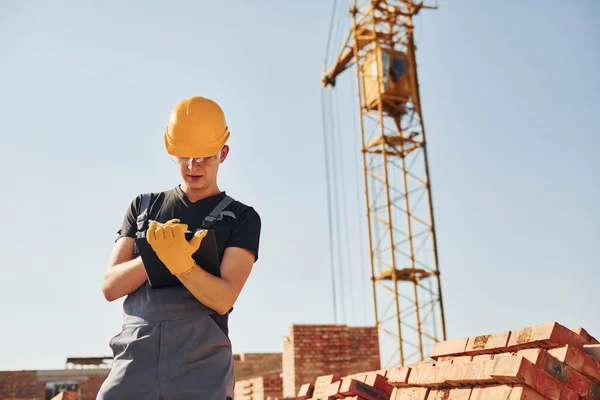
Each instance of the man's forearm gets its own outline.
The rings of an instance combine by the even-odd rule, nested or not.
[[[222,315],[226,313],[233,305],[235,295],[231,284],[224,279],[215,276],[209,273],[196,264],[191,271],[178,277],[183,284],[194,296],[200,302]]]
[[[102,291],[105,297],[109,301],[113,301],[132,292],[141,286],[146,281],[147,276],[141,257],[136,258],[110,267],[107,271],[104,278],[102,286]]]

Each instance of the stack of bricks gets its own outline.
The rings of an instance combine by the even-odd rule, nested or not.
[[[569,329],[559,323],[553,322],[500,333],[438,342],[434,347],[429,360],[402,367],[346,376],[334,375],[321,376],[314,381],[303,384],[294,399],[329,400],[482,400],[578,400],[583,399],[600,400],[600,343],[583,329]]]
[[[347,375],[367,370],[374,370],[380,368],[378,333],[376,327],[350,327],[346,325],[292,325],[288,336],[284,342],[283,363],[283,397],[292,398],[297,394],[302,383],[312,381],[321,375],[328,375],[332,374]]]
[[[279,375],[275,376],[265,376],[236,382],[234,396],[235,400],[264,400],[272,398],[280,398],[283,390],[281,377]]]
[[[388,400],[392,398],[395,389],[386,378],[387,370],[378,370],[364,373],[353,374],[342,377],[337,374],[322,376],[318,377],[314,383],[307,383],[302,385],[295,399],[328,400],[346,399],[351,400]]]

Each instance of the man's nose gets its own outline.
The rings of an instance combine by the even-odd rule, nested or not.
[[[200,164],[194,158],[190,158],[189,162],[188,163],[188,168],[190,171],[194,169],[195,168],[199,168],[200,166]]]

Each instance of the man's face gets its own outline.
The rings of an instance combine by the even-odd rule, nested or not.
[[[216,184],[218,167],[225,159],[229,150],[228,146],[224,146],[219,153],[213,156],[201,158],[192,158],[176,157],[177,164],[178,164],[181,176],[188,187],[193,190],[201,190],[206,189]]]

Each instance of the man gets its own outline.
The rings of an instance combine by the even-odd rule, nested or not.
[[[183,182],[171,190],[135,197],[126,213],[103,280],[102,291],[108,302],[126,296],[123,307],[124,317],[122,330],[109,343],[114,355],[113,368],[98,393],[97,400],[148,399],[174,399],[223,400],[233,398],[234,368],[231,345],[228,336],[228,316],[247,280],[258,255],[261,220],[254,208],[234,200],[217,186],[218,166],[225,161],[229,152],[228,140],[230,135],[222,108],[212,100],[202,97],[191,97],[178,103],[172,112],[164,137],[167,152],[175,158]],[[144,263],[144,256],[137,253],[136,238],[145,237],[152,250],[182,285],[154,289],[149,282]],[[215,234],[221,265],[213,270],[197,264],[192,256],[201,245],[208,225]],[[196,232],[189,242],[184,235],[185,231]]]

